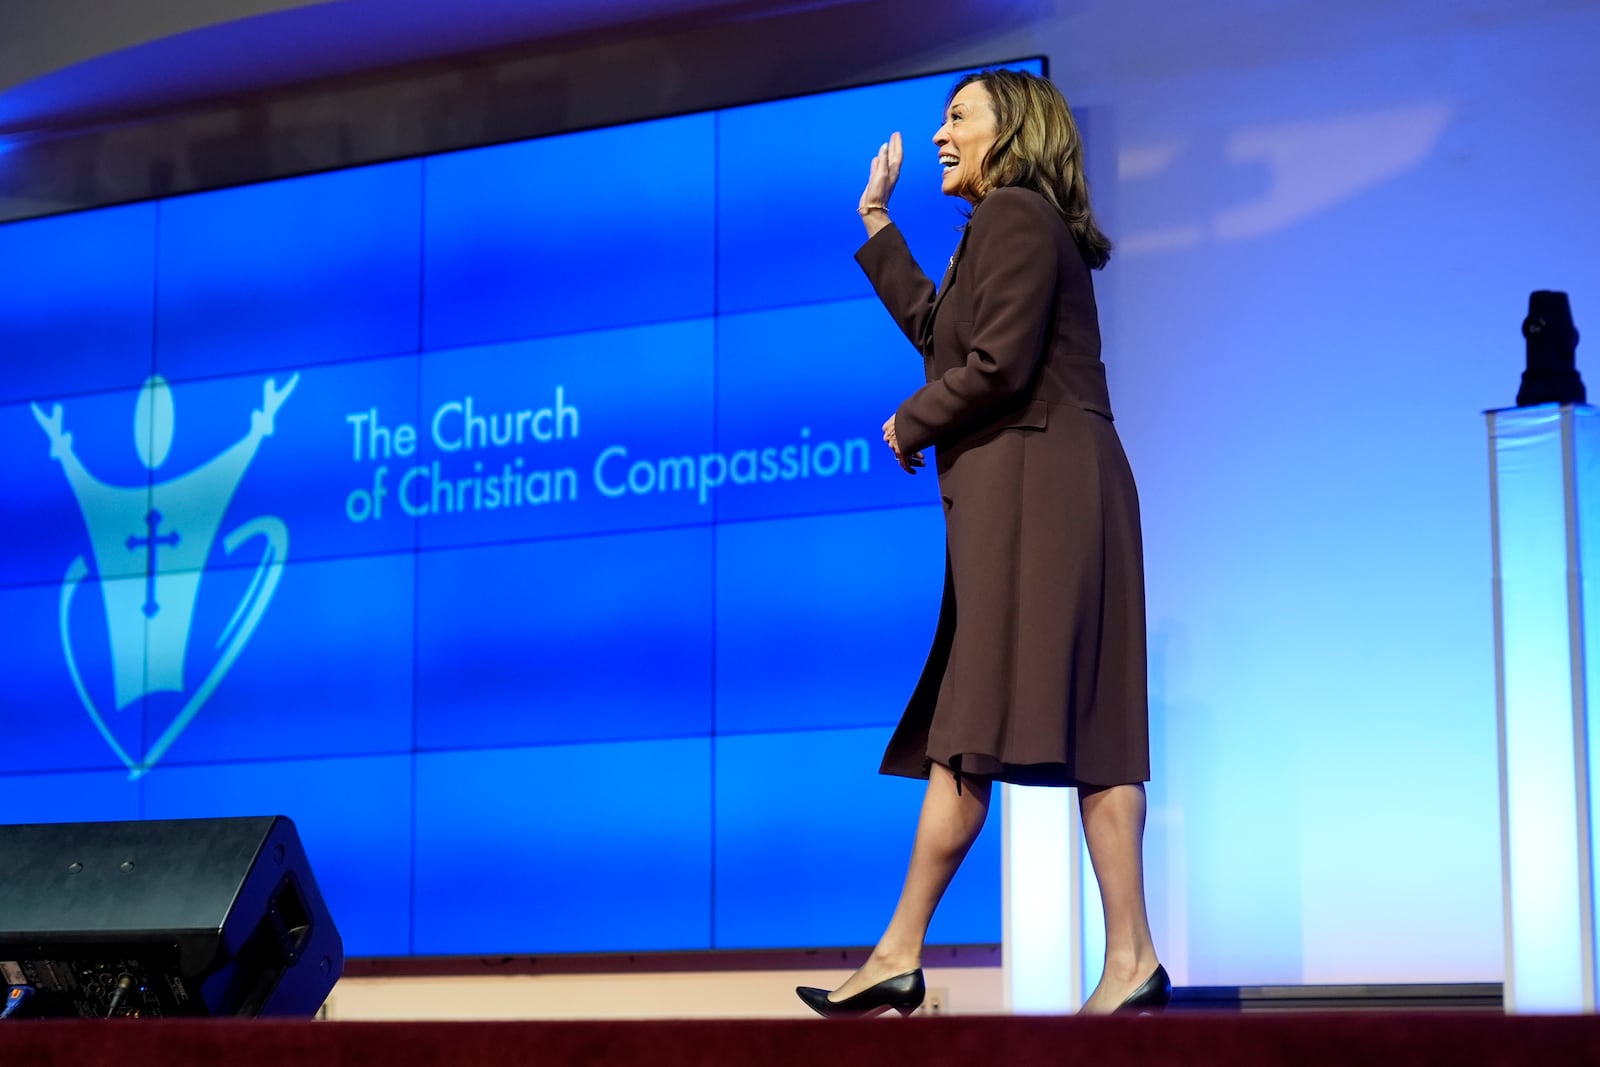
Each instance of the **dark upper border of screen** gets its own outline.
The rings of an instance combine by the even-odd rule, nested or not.
[[[1043,53],[993,61],[978,65],[964,65],[837,86],[809,92],[731,102],[713,107],[645,115],[613,122],[564,128],[530,136],[504,138],[424,152],[387,156],[331,167],[317,168],[252,180],[201,186],[178,193],[155,196],[143,196],[48,212],[0,221],[0,229],[48,218],[57,218],[143,203],[156,203],[228,189],[243,188],[367,167],[378,166],[512,144],[517,144],[597,130],[613,129],[633,125],[773,103],[798,100],[972,70],[1002,67],[1037,61],[1043,76],[1049,77],[1049,57]]]

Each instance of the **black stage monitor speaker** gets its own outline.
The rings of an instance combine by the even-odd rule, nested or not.
[[[343,944],[316,886],[293,822],[284,816],[0,826],[0,988],[26,986],[33,990],[17,1015],[84,1017],[248,1016],[312,1016],[343,971]]]

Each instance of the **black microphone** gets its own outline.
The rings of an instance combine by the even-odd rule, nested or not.
[[[1528,314],[1521,329],[1526,340],[1526,366],[1516,400],[1517,407],[1551,403],[1585,403],[1587,391],[1575,366],[1575,349],[1580,336],[1573,322],[1567,293],[1541,290],[1530,293]]]

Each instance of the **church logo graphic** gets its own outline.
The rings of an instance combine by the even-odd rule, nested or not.
[[[118,486],[101,481],[79,461],[61,404],[52,404],[48,413],[35,402],[32,413],[49,440],[49,457],[59,463],[76,499],[87,531],[109,630],[114,715],[154,693],[178,693],[183,699],[175,716],[148,748],[132,755],[89,693],[71,639],[74,596],[92,570],[82,554],[69,563],[60,589],[58,621],[67,670],[90,720],[135,780],[161,760],[217,689],[256,629],[272,599],[288,554],[288,529],[280,518],[264,515],[245,521],[221,537],[224,551],[230,556],[251,541],[262,541],[261,557],[248,587],[215,644],[221,653],[192,691],[185,684],[192,624],[204,574],[222,521],[237,488],[266,437],[272,436],[277,413],[300,380],[297,373],[280,390],[274,378],[264,382],[261,407],[251,412],[248,432],[232,446],[189,472],[160,481],[155,474],[167,460],[176,427],[171,387],[159,374],[148,379],[140,391],[134,414],[134,445],[142,465],[152,473],[150,485]]]

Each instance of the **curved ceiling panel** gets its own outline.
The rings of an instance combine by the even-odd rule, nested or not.
[[[104,20],[106,5],[84,0],[28,0],[6,10],[0,49],[0,134],[22,134],[80,127],[241,93],[505,47],[572,34],[692,15],[743,18],[809,7],[832,6],[861,0],[826,0],[797,4],[790,0],[536,0],[323,0],[309,3],[280,0],[150,0],[122,5],[120,19]]]
[[[45,75],[98,57],[212,25],[221,24],[330,0],[123,0],[111,5],[99,0],[7,0],[0,8],[0,93]]]

